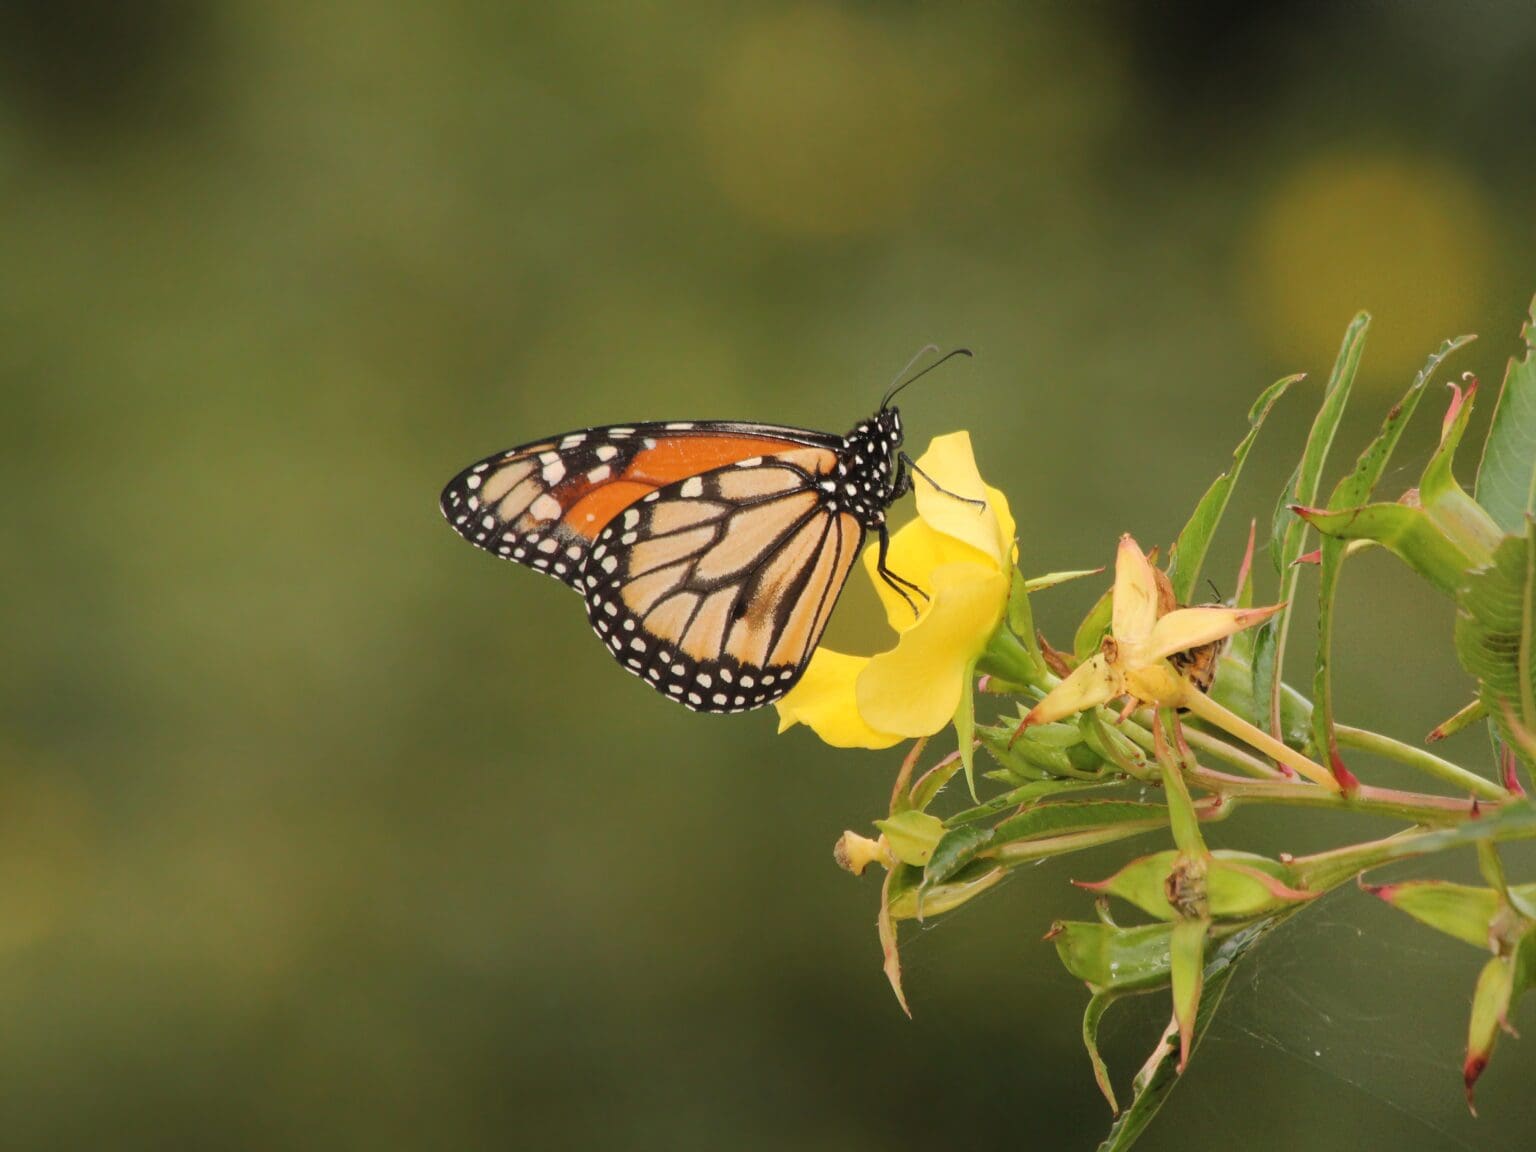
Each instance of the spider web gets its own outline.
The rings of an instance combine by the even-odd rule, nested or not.
[[[1280,928],[1258,947],[1239,972],[1206,1039],[1204,1059],[1251,1056],[1255,1047],[1269,1058],[1261,1061],[1288,1079],[1316,1074],[1345,1088],[1331,1107],[1315,1101],[1320,1111],[1348,1107],[1354,1112],[1350,1127],[1391,1127],[1415,1138],[1411,1147],[1431,1152],[1529,1149],[1536,1112],[1524,1090],[1535,1062],[1515,1039],[1505,1036],[1479,1088],[1480,1120],[1468,1114],[1461,1072],[1469,998],[1484,959],[1463,944],[1437,934],[1352,891],[1344,889]],[[1298,1083],[1298,1105],[1307,1100]]]

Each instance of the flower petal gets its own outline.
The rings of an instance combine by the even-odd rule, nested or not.
[[[1189,650],[1219,640],[1263,621],[1278,612],[1283,604],[1260,608],[1239,609],[1214,606],[1199,606],[1172,611],[1158,620],[1145,640],[1137,649],[1136,659],[1149,662],[1162,659],[1173,653]]]
[[[943,564],[932,572],[933,598],[919,620],[904,633],[893,650],[874,656],[858,676],[856,695],[863,721],[874,728],[913,737],[933,734],[948,724],[954,716],[972,666],[1003,617],[1009,580],[1003,573],[975,563]]]
[[[1128,534],[1121,536],[1116,558],[1116,574],[1112,600],[1112,633],[1119,642],[1136,645],[1149,635],[1157,619],[1158,596],[1156,579],[1151,565],[1135,540]]]
[[[874,730],[866,723],[858,710],[854,684],[870,662],[869,658],[818,648],[799,682],[775,704],[780,718],[779,733],[800,722],[811,728],[823,742],[835,747],[887,748],[901,741],[904,737]]]
[[[936,530],[922,519],[910,521],[891,536],[887,559],[888,569],[897,576],[915,583],[931,597],[933,590],[933,572],[940,566],[956,563],[968,563],[984,568],[992,567],[990,557],[970,545]],[[916,625],[927,610],[929,601],[909,590],[912,600],[911,604],[878,573],[878,540],[865,547],[862,559],[866,572],[882,602],[891,628],[901,634]]]
[[[1111,700],[1125,692],[1123,679],[1118,670],[1110,665],[1101,651],[1081,663],[1072,673],[1053,688],[1025,717],[1024,726],[1053,722]]]
[[[989,557],[1000,568],[1012,567],[1016,527],[1005,496],[983,482],[976,465],[969,434],[963,431],[935,437],[916,464],[932,482],[920,475],[913,478],[916,505],[920,518],[937,531],[970,545]],[[967,502],[971,499],[986,500],[985,508]]]

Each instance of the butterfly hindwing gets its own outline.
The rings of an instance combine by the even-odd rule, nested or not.
[[[652,492],[701,472],[758,455],[831,451],[837,438],[799,429],[733,422],[653,422],[588,429],[525,445],[483,459],[457,475],[444,489],[439,503],[444,516],[463,538],[488,552],[553,576],[581,592],[583,568],[598,534],[619,513]]]
[[[762,706],[782,696],[798,679],[823,630],[862,543],[865,529],[856,516],[829,500],[826,479],[839,464],[835,451],[805,446],[764,457],[753,457],[677,481],[642,497],[613,518],[596,537],[581,576],[590,622],[618,661],[657,690],[698,711],[735,712]]]

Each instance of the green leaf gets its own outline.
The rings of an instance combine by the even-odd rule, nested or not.
[[[1349,509],[1368,502],[1390,460],[1403,431],[1413,415],[1431,378],[1446,357],[1473,339],[1471,335],[1445,341],[1427,360],[1402,398],[1387,414],[1377,435],[1359,457],[1353,470],[1336,484],[1327,505],[1330,510]],[[1314,676],[1312,729],[1314,745],[1336,760],[1337,752],[1331,696],[1333,609],[1347,544],[1337,537],[1324,537],[1320,551],[1318,638]]]
[[[1082,800],[1039,804],[997,824],[992,850],[996,851],[1010,843],[1055,837],[1066,833],[1128,825],[1144,829],[1164,827],[1168,824],[1168,810],[1161,805],[1131,801],[1097,800]]]
[[[1073,654],[1076,661],[1081,662],[1099,650],[1103,637],[1110,629],[1112,614],[1112,589],[1107,589],[1090,610],[1075,633],[1073,645]]]
[[[1281,378],[1262,392],[1248,413],[1249,431],[1234,451],[1230,467],[1216,478],[1199,502],[1177,539],[1170,554],[1167,572],[1178,604],[1186,604],[1190,602],[1209,548],[1250,449],[1268,413],[1289,386],[1304,377],[1299,374]]]
[[[1107,787],[1115,781],[1081,781],[1073,779],[1050,779],[1029,782],[981,804],[950,816],[945,823],[948,828],[953,829],[959,825],[989,818],[1015,808],[1030,804],[1059,792],[1090,789]]]
[[[1261,635],[1255,638],[1254,678],[1256,701],[1263,709],[1264,719],[1257,721],[1257,726],[1272,733],[1280,731],[1280,689],[1290,620],[1300,573],[1295,563],[1303,551],[1308,524],[1288,511],[1289,505],[1316,506],[1321,486],[1323,469],[1351,391],[1365,345],[1370,315],[1361,311],[1348,327],[1292,482],[1276,510],[1272,557],[1281,580],[1281,600],[1287,606],[1259,627]]]
[[[924,871],[923,888],[928,889],[949,879],[990,843],[994,835],[994,828],[972,823],[950,828],[945,832],[933,850]]]
[[[1126,1152],[1145,1131],[1179,1081],[1176,1065],[1177,1044],[1170,1044],[1171,1035],[1166,1032],[1134,1084],[1135,1095],[1129,1108],[1116,1120],[1097,1152]],[[1203,988],[1193,1026],[1192,1051],[1196,1049],[1215,1016],[1237,964],[1281,918],[1274,918],[1251,926],[1221,941],[1210,950],[1203,973]]]
[[[1479,681],[1479,696],[1511,746],[1520,749],[1521,741],[1510,740],[1509,723],[1511,717],[1527,731],[1536,731],[1536,534],[1529,531],[1522,537],[1508,537],[1495,553],[1491,564],[1468,580],[1455,629],[1455,645],[1463,667]]]
[[[1531,354],[1536,345],[1536,299],[1533,302],[1521,334],[1524,354],[1509,361],[1478,472],[1475,491],[1478,500],[1504,532],[1511,534],[1521,534],[1526,516],[1536,514],[1536,357]]]

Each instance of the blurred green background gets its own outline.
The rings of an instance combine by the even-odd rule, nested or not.
[[[1040,867],[906,945],[909,1023],[884,986],[873,928],[877,884],[835,870],[831,842],[881,812],[900,753],[836,752],[762,714],[711,719],[671,706],[613,667],[567,590],[465,548],[439,520],[438,488],[473,458],[550,432],[637,419],[733,416],[841,431],[871,410],[892,374],[927,340],[977,350],[903,399],[912,442],[970,427],[985,475],[1012,495],[1029,572],[1107,563],[1118,532],[1166,543],[1240,435],[1251,398],[1281,373],[1310,371],[1264,430],[1211,570],[1229,592],[1244,521],[1273,507],[1344,327],[1357,307],[1378,317],[1339,453],[1351,455],[1442,337],[1484,334],[1454,365],[1497,382],[1535,284],[1536,12],[1523,5],[705,3],[565,4],[7,0],[0,8],[0,646],[0,1141],[6,1148],[1090,1148],[1108,1122],[1077,1035],[1084,995],[1038,939],[1052,918],[1090,912],[1066,879],[1104,875],[1125,850]],[[1529,1148],[1536,1041],[1504,1042],[1467,1118],[1458,1083],[1465,1013],[1479,957],[1355,893],[1341,893],[1266,945],[1144,1148]],[[1468,696],[1449,649],[1451,610],[1388,558],[1365,556],[1344,579],[1342,715],[1415,739]],[[1388,831],[1387,824],[1291,814],[1222,825],[1220,842],[1301,851]],[[1122,1086],[1161,1026],[1165,1005],[1148,1001],[1110,1016],[1107,1049]],[[867,651],[883,638],[872,594],[846,596],[831,639]],[[1039,599],[1039,621],[1060,640],[1099,589],[1073,586]],[[1411,485],[1436,435],[1431,412],[1406,440],[1387,487]],[[1483,737],[1469,732],[1450,753],[1486,771]],[[1306,622],[1291,667],[1306,680]]]

